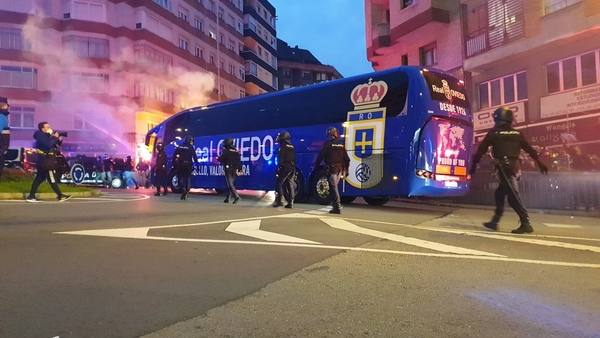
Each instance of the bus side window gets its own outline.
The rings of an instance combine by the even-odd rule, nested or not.
[[[184,114],[175,117],[167,123],[165,131],[165,145],[182,140],[189,132],[187,123],[188,118],[188,114]]]

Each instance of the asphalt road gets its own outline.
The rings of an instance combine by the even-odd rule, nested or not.
[[[321,205],[299,204],[294,210],[271,208],[268,196],[249,195],[237,206],[223,204],[220,196],[199,193],[182,202],[174,195],[157,198],[148,192],[110,192],[101,198],[75,199],[64,203],[48,202],[29,205],[20,201],[0,201],[0,337],[275,337],[356,337],[360,336],[411,337],[600,337],[600,221],[594,218],[534,214],[535,234],[518,236],[507,233],[516,223],[516,216],[508,214],[498,233],[486,231],[478,225],[489,217],[489,211],[433,207],[396,202],[380,209],[360,204],[345,207],[343,215],[331,217]]]

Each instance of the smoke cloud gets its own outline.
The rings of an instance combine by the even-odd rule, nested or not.
[[[41,88],[49,88],[52,92],[50,108],[54,113],[49,119],[56,130],[71,130],[75,119],[83,119],[85,125],[86,143],[106,144],[108,139],[112,145],[111,154],[134,155],[136,151],[133,134],[136,128],[136,116],[138,112],[155,111],[147,109],[134,96],[134,83],[140,83],[147,89],[146,93],[160,90],[162,95],[169,95],[172,90],[175,110],[208,104],[211,100],[209,95],[214,90],[215,82],[214,76],[208,72],[191,71],[181,66],[170,66],[156,72],[157,65],[134,56],[133,43],[120,50],[110,42],[110,62],[104,62],[87,58],[80,57],[75,50],[62,46],[63,33],[44,27],[44,14],[31,17],[23,27],[24,37],[31,45],[34,52],[44,56],[43,76],[37,79]],[[108,74],[108,80],[98,77],[81,76],[80,73],[93,74]]]

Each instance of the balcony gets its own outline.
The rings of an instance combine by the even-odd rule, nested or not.
[[[467,35],[465,38],[465,54],[467,58],[479,55],[519,39],[525,36],[525,30],[524,13],[521,0],[507,0],[503,6],[494,6],[495,2],[487,2],[482,5],[472,8],[465,8],[464,14],[467,18],[467,23],[476,22],[480,23],[481,15],[485,15],[485,19],[479,27],[467,27]]]

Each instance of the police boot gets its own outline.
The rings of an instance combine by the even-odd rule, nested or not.
[[[483,223],[483,226],[491,230],[496,231],[498,228],[498,224],[499,222],[501,217],[499,215],[495,214],[494,215],[490,221]]]
[[[290,201],[285,205],[285,208],[292,209],[293,207],[293,201],[294,200]]]
[[[334,204],[333,208],[328,212],[331,214],[341,214],[341,209],[339,204]]]
[[[511,231],[511,233],[516,234],[532,233],[534,230],[532,227],[528,218],[527,218],[520,220],[520,226],[517,228]]]
[[[282,201],[280,197],[277,197],[274,202],[272,206],[276,208],[279,207],[283,206],[283,205]]]

